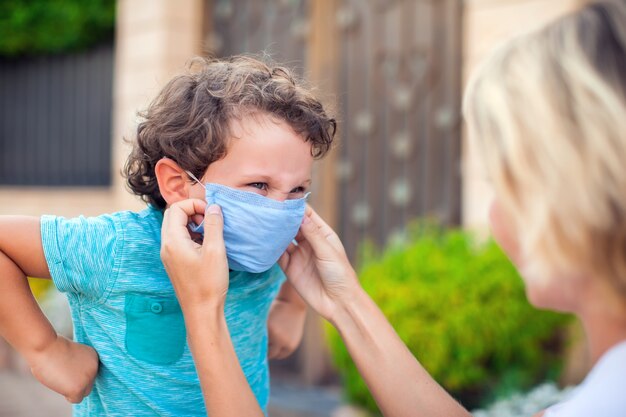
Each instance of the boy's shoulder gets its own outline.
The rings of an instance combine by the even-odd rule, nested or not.
[[[160,231],[163,219],[163,212],[150,206],[145,209],[140,211],[121,211],[103,215],[100,217],[109,217],[117,219],[122,227],[126,228],[147,229],[158,229]]]
[[[101,244],[107,241],[117,242],[116,246],[128,241],[153,241],[160,244],[160,233],[163,215],[161,211],[150,207],[139,212],[127,211],[114,212],[91,217],[81,216],[70,218],[48,215],[42,216],[41,223],[42,241],[45,245],[50,242],[58,244],[78,242],[85,247],[89,246],[89,242],[96,244]]]
[[[147,222],[145,221],[161,223],[163,218],[163,212],[151,206],[149,206],[144,209],[139,211],[125,210],[109,213],[105,213],[98,216],[94,217],[94,219],[106,218],[114,218],[118,219],[122,222],[134,223],[135,222]]]
[[[93,217],[87,217],[82,216],[76,219],[81,221],[86,226],[104,224],[110,224],[112,229],[116,232],[122,234],[126,237],[131,237],[135,234],[149,234],[160,233],[163,217],[163,211],[150,207],[140,211],[131,211],[129,210],[103,214]]]
[[[132,211],[128,210],[102,214],[94,216],[88,216],[82,215],[75,217],[68,217],[53,215],[42,215],[41,220],[47,222],[53,221],[80,224],[87,226],[91,224],[95,225],[109,223],[118,223],[123,225],[130,224],[152,224],[156,225],[160,228],[163,218],[163,212],[152,207],[148,207],[140,211]]]
[[[117,224],[117,238],[125,242],[125,244],[140,250],[153,250],[152,246],[160,246],[161,234],[161,229],[163,218],[163,211],[150,207],[138,212],[134,211],[122,211],[109,214],[103,216],[114,219]]]

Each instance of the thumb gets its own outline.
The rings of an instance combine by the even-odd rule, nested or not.
[[[308,215],[305,215],[302,223],[300,229],[304,237],[309,243],[313,251],[318,258],[322,258],[331,259],[337,256],[332,246],[325,235],[323,229],[316,224]]]
[[[211,203],[207,208],[204,219],[204,230],[203,247],[208,248],[214,245],[224,246],[223,239],[223,215],[220,206]]]

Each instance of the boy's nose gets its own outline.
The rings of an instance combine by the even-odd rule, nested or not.
[[[269,192],[268,191],[267,197],[274,200],[281,202],[282,202],[288,199],[289,195],[289,193],[285,193],[277,190]]]

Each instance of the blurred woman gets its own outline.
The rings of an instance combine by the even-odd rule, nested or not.
[[[491,56],[472,78],[465,101],[465,111],[471,139],[480,151],[495,191],[490,217],[495,238],[516,265],[525,281],[529,301],[537,307],[574,313],[584,325],[595,367],[569,400],[538,414],[547,417],[601,416],[614,417],[626,415],[626,155],[626,0],[607,0],[594,3],[538,31],[508,42]],[[403,344],[376,305],[361,288],[338,237],[312,209],[307,210],[296,245],[292,245],[279,262],[295,289],[311,306],[337,328],[384,416],[465,416],[470,415],[434,381]],[[185,313],[189,341],[203,388],[210,417],[263,415],[241,371],[225,325],[223,307],[228,285],[228,272],[222,235],[223,220],[219,208],[197,200],[187,200],[168,209],[163,226],[162,257]],[[192,242],[185,227],[190,216],[205,212],[205,239],[202,246]]]

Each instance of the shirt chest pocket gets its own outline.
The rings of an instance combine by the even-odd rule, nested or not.
[[[175,297],[154,297],[132,294],[127,294],[125,301],[125,310],[126,324],[125,343],[127,351],[134,357],[140,360],[155,364],[163,365],[173,363],[180,359],[185,347],[186,334],[183,315],[179,304]]]

